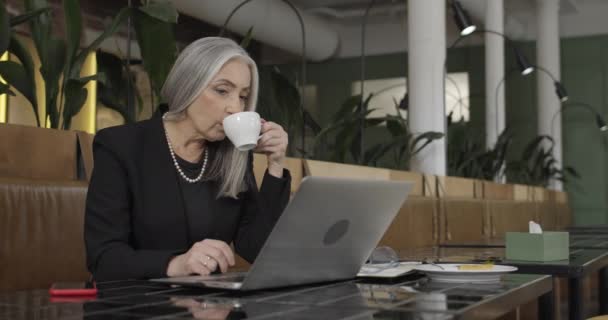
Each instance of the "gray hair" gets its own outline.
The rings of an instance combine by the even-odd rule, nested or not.
[[[251,74],[251,81],[249,97],[245,110],[254,112],[257,102],[259,77],[257,67],[246,51],[235,42],[229,39],[220,37],[206,37],[193,42],[182,51],[172,68],[165,82],[161,91],[162,98],[168,103],[169,109],[166,114],[165,120],[176,120],[184,117],[187,109],[209,84],[212,79],[227,62],[233,59],[239,59],[249,66]],[[215,143],[208,143],[208,152],[213,151],[210,161],[208,180],[215,179],[220,180],[221,184],[218,196],[237,198],[239,192],[246,190],[248,186],[245,180],[245,175],[247,171],[248,152],[242,152],[237,150],[227,138],[222,141]]]

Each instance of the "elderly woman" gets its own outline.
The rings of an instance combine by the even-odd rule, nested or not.
[[[258,91],[258,74],[256,64],[241,47],[230,39],[211,37],[201,39],[188,46],[177,59],[162,89],[163,99],[168,102],[168,110],[163,116],[136,123],[102,130],[96,135],[94,143],[94,169],[87,195],[85,222],[85,238],[88,267],[96,280],[163,277],[196,274],[206,275],[215,271],[225,272],[234,262],[234,255],[228,243],[233,243],[237,253],[250,262],[254,260],[288,201],[290,192],[290,174],[284,167],[288,136],[280,125],[262,120],[261,137],[255,151],[266,154],[268,166],[259,192],[253,176],[251,153],[238,151],[225,136],[222,124],[224,117],[237,112],[255,110]]]

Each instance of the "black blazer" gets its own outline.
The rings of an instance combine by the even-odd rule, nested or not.
[[[251,153],[249,168],[246,177],[250,189],[240,194],[238,199],[213,197],[208,209],[218,213],[214,219],[212,234],[202,234],[200,226],[208,223],[195,212],[186,212],[179,187],[179,176],[172,162],[160,116],[142,122],[100,130],[93,141],[94,167],[87,195],[84,233],[87,255],[87,265],[96,280],[131,279],[165,277],[168,264],[171,258],[188,250],[193,243],[207,238],[220,239],[229,243],[234,242],[236,252],[250,262],[254,260],[289,199],[290,189],[290,173],[285,169],[283,178],[276,178],[266,173],[261,187],[258,192],[253,175]]]

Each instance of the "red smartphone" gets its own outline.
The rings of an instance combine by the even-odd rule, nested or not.
[[[97,294],[97,289],[95,283],[87,281],[85,282],[61,282],[55,283],[50,287],[49,292],[51,296],[92,296]]]

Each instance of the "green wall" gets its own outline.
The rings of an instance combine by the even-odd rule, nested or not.
[[[581,175],[581,179],[569,181],[566,186],[575,215],[575,224],[591,224],[608,223],[608,182],[607,161],[608,140],[596,129],[593,116],[585,109],[573,107],[564,112],[562,120],[564,164],[575,168]],[[561,39],[562,82],[567,88],[571,101],[585,102],[593,106],[605,117],[608,113],[608,35]],[[524,146],[536,136],[537,127],[536,94],[536,76],[548,76],[538,72],[523,78],[518,72],[508,72],[515,68],[512,51],[506,46],[506,65],[507,77],[505,82],[506,98],[506,118],[508,127],[512,128],[515,137],[509,158],[519,158]],[[360,79],[360,58],[349,58],[308,64],[308,83],[317,85],[319,104],[315,110],[310,110],[321,124],[325,124],[340,105],[350,95],[351,83]],[[480,45],[461,48],[449,49],[448,54],[448,72],[469,72],[471,108],[471,126],[485,135],[484,50]],[[374,79],[407,76],[407,53],[366,57],[366,79]],[[535,63],[535,42],[516,43],[531,62]],[[370,142],[382,139],[382,135],[372,134],[366,138]],[[284,70],[296,70],[291,66],[284,66]],[[489,98],[495,99],[493,91]]]

